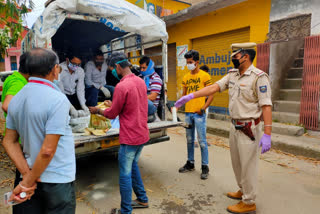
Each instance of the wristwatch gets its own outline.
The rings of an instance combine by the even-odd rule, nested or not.
[[[201,113],[204,114],[205,114],[205,110],[203,109],[201,109]]]

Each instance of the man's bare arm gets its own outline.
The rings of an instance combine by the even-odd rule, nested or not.
[[[262,110],[264,123],[266,125],[268,125],[264,127],[264,133],[268,135],[271,135],[272,129],[272,110],[271,106],[267,105],[269,106],[262,106]]]
[[[205,110],[206,109],[209,107],[213,100],[213,95],[210,95],[207,100],[205,104],[205,105],[201,108]]]
[[[6,113],[7,113],[9,104],[14,96],[12,95],[7,95],[5,98],[5,99],[2,105],[2,110]]]
[[[30,170],[26,160],[21,149],[21,147],[19,143],[19,136],[16,130],[8,129],[6,129],[6,133],[3,141],[3,145],[8,155],[15,165],[21,174],[23,175],[27,174]]]
[[[154,92],[152,92],[147,96],[150,101],[155,101],[158,95],[158,93]]]
[[[183,87],[183,92],[182,96],[185,96],[187,92],[187,88],[185,87]]]

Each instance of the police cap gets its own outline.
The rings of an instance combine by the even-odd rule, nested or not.
[[[235,43],[231,45],[231,48],[233,52],[231,55],[231,57],[232,57],[238,53],[244,50],[250,49],[254,49],[256,47],[256,43],[252,43],[252,42],[250,43]]]

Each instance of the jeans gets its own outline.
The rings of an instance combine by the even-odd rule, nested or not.
[[[76,206],[76,199],[74,186],[74,182],[69,183],[38,183],[34,194],[31,199],[27,201],[17,205],[13,206],[13,214],[55,214],[59,213],[60,214],[75,214]],[[21,180],[19,173],[16,173],[15,186],[18,185]]]
[[[202,165],[208,165],[209,162],[208,157],[208,146],[206,138],[206,114],[200,115],[196,113],[186,113],[186,122],[189,126],[191,128],[186,129],[187,145],[188,157],[188,161],[193,162],[194,162],[194,149],[195,133],[195,129],[197,132],[200,147],[201,149]]]
[[[148,116],[153,115],[156,113],[157,108],[156,108],[151,100],[148,100]]]
[[[132,208],[131,204],[132,200],[132,189],[140,202],[146,203],[148,202],[148,198],[145,191],[142,179],[140,173],[138,165],[138,161],[142,150],[144,145],[134,146],[122,144],[121,143],[118,156],[120,173],[119,177],[119,181],[121,200],[121,214],[132,214]]]
[[[103,96],[104,96],[102,92],[98,89],[93,86],[86,86],[85,90],[86,104],[88,106],[96,106],[98,102],[98,97],[99,93]],[[108,89],[110,91],[111,97],[110,99],[112,100],[113,95],[114,91],[114,87],[113,86],[105,85],[104,87]]]
[[[195,142],[198,142],[198,135],[196,129],[195,130]],[[206,111],[206,120],[207,122],[209,112],[209,108],[207,108]]]

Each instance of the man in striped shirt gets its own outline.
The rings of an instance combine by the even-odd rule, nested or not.
[[[140,59],[139,64],[140,62],[140,70],[147,87],[148,99],[148,116],[153,115],[157,112],[157,109],[159,104],[161,92],[162,85],[163,83],[161,77],[155,72],[154,67],[154,62],[148,57],[145,56]]]

